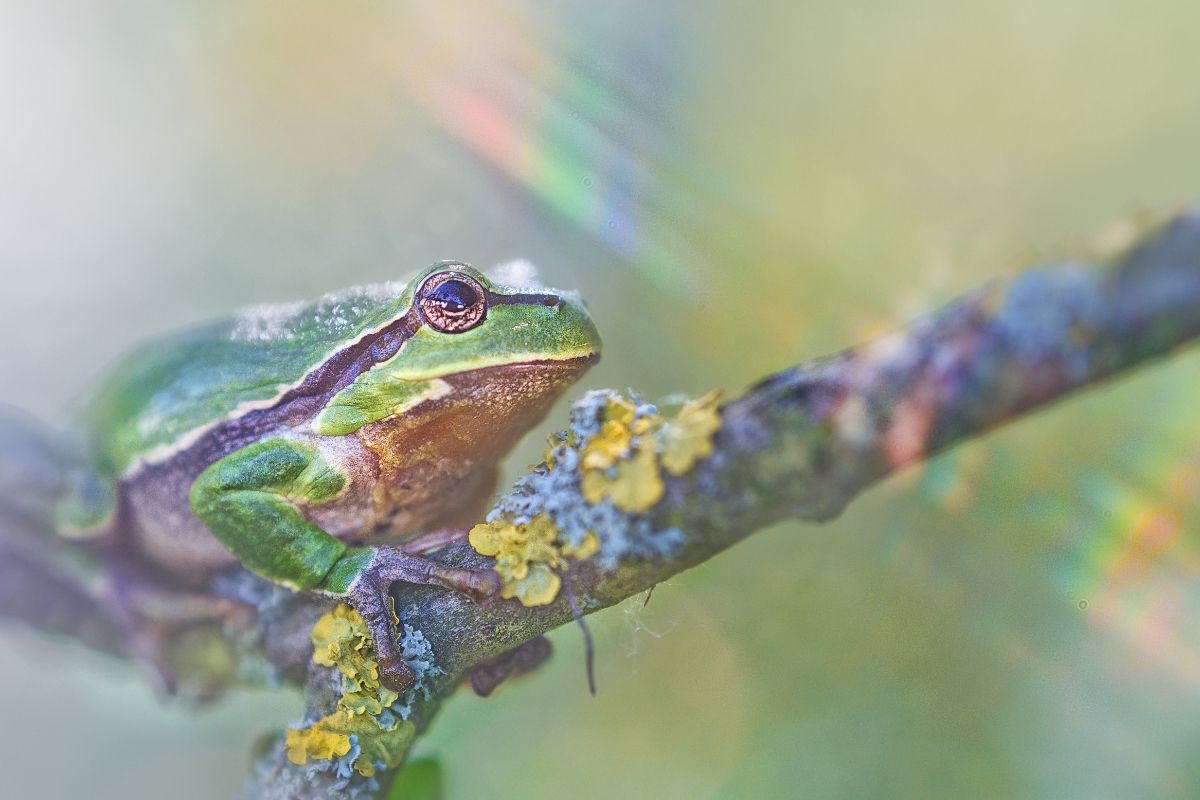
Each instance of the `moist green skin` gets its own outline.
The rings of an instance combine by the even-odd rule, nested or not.
[[[190,500],[193,510],[215,536],[248,568],[267,578],[299,590],[315,588],[346,552],[346,545],[303,517],[292,498],[317,504],[335,497],[347,484],[346,476],[326,464],[315,447],[305,443],[272,438],[238,450],[207,468],[192,485]]]
[[[133,355],[101,390],[87,417],[94,436],[93,474],[59,505],[64,532],[77,536],[101,536],[115,547],[132,549],[185,584],[200,585],[218,568],[236,560],[263,576],[294,588],[344,594],[372,561],[370,545],[401,542],[424,531],[468,523],[491,492],[497,462],[566,387],[596,360],[601,340],[578,300],[549,290],[517,290],[497,286],[465,265],[443,263],[424,270],[411,284],[362,287],[303,306],[259,310],[153,343]],[[429,274],[449,269],[480,282],[492,299],[483,323],[460,334],[433,330],[414,305],[414,293]]]

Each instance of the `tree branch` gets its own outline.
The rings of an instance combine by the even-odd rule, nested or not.
[[[626,535],[663,543],[657,556],[622,555],[612,564],[596,559],[581,561],[564,574],[585,614],[611,606],[709,558],[757,530],[787,517],[820,522],[836,517],[859,492],[890,473],[1084,387],[1164,355],[1200,334],[1200,216],[1192,213],[1146,236],[1136,248],[1108,263],[1071,262],[1033,268],[1008,281],[993,282],[904,327],[862,345],[773,375],[720,409],[722,426],[713,437],[713,453],[680,476],[665,475],[664,495],[644,514],[612,514],[610,523],[629,526]],[[527,608],[514,599],[479,607],[460,595],[436,588],[398,585],[392,589],[398,615],[428,638],[441,674],[425,678],[429,699],[415,699],[411,715],[418,737],[475,666],[573,619],[565,592],[549,605]],[[263,759],[247,793],[254,798],[383,797],[391,775],[380,775],[373,783],[289,763],[279,745]],[[269,658],[283,675],[307,670],[310,719],[326,715],[338,700],[332,670],[312,664],[306,625],[293,624],[287,633],[267,631]],[[486,569],[494,562],[460,541],[434,556],[451,565]],[[520,504],[553,508],[558,521],[582,510],[565,505],[561,494],[537,498],[537,486],[527,483],[519,494]],[[309,620],[320,601],[297,597],[286,619]],[[577,463],[555,466],[558,481],[579,479]]]
[[[1013,279],[991,283],[901,329],[833,356],[818,359],[769,377],[721,409],[722,427],[714,437],[714,452],[685,475],[667,478],[663,498],[646,513],[653,531],[680,530],[687,541],[668,557],[622,559],[613,569],[602,569],[594,560],[581,563],[568,576],[585,615],[609,607],[711,557],[761,528],[788,517],[817,522],[835,518],[859,492],[892,472],[1089,385],[1166,354],[1200,334],[1200,215],[1182,216],[1109,263],[1063,263],[1032,268]],[[421,627],[445,673],[431,681],[432,699],[413,708],[418,736],[475,665],[573,619],[564,595],[550,605],[527,608],[511,599],[482,608],[455,594],[426,587],[397,586],[393,591],[401,618]],[[461,541],[439,557],[455,565],[484,568],[493,563]],[[261,797],[274,797],[269,780],[256,789]],[[278,760],[264,774],[281,775]]]

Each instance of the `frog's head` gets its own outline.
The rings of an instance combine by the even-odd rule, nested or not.
[[[404,297],[420,324],[397,355],[397,363],[404,363],[404,379],[446,378],[479,369],[536,363],[567,369],[575,380],[599,357],[601,337],[577,294],[542,288],[528,289],[499,286],[465,263],[439,262],[420,273],[409,285]]]
[[[337,435],[358,431],[382,456],[436,440],[439,458],[464,458],[476,463],[495,461],[544,416],[554,400],[600,358],[601,336],[577,295],[543,288],[528,289],[499,286],[465,263],[442,262],[425,269],[407,287],[401,301],[402,314],[370,347],[374,364],[332,397],[314,422],[318,433]]]

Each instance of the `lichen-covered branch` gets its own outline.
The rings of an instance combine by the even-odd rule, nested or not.
[[[687,407],[672,420],[651,407],[607,393],[591,393],[576,404],[571,432],[552,443],[548,461],[500,501],[490,523],[433,556],[457,567],[498,568],[510,597],[482,607],[446,589],[401,585],[392,588],[402,629],[430,660],[419,691],[402,702],[406,730],[419,737],[441,705],[479,665],[572,619],[571,596],[584,614],[613,605],[707,559],[764,526],[788,517],[817,522],[832,519],[863,489],[896,470],[1091,384],[1168,353],[1200,334],[1200,216],[1188,214],[1147,235],[1135,249],[1111,261],[1063,263],[1039,267],[973,291],[944,308],[860,346],[773,375],[713,413],[713,404]],[[344,758],[300,765],[289,762],[283,742],[261,762],[247,793],[254,798],[382,797],[395,770],[364,779]],[[280,628],[263,632],[266,654],[281,675],[307,674],[310,727],[330,713],[343,693],[335,668],[312,663],[311,622],[328,608],[320,601],[295,596],[277,616]]]
[[[569,540],[579,545],[584,523],[600,528],[601,554],[560,571],[585,614],[611,606],[713,556],[758,529],[787,517],[819,522],[835,517],[855,495],[891,472],[1081,388],[1165,354],[1200,334],[1200,216],[1189,214],[1154,232],[1127,254],[1106,263],[1063,263],[1030,269],[1010,281],[996,281],[903,328],[846,351],[772,375],[720,409],[721,428],[712,436],[712,453],[678,476],[661,470],[662,496],[643,513],[608,512],[601,515],[577,487],[588,479],[580,448],[560,447],[554,470],[527,478],[497,509],[527,520],[544,510]],[[411,715],[418,735],[476,665],[573,619],[566,592],[548,604],[526,607],[513,598],[482,608],[455,594],[425,587],[397,586],[394,591],[400,618],[421,628],[443,673],[429,680],[430,700],[416,703]],[[439,556],[451,564],[484,568],[494,562],[461,541]],[[278,754],[265,762],[263,775],[279,780],[281,763]],[[255,788],[263,797],[276,797],[270,778]]]

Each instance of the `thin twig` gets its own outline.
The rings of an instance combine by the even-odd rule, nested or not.
[[[589,690],[592,696],[596,696],[596,687],[594,675],[594,641],[588,626],[585,621],[579,607],[573,588],[573,582],[569,572],[565,575],[564,587],[573,618],[582,631],[585,642],[585,659]]]

